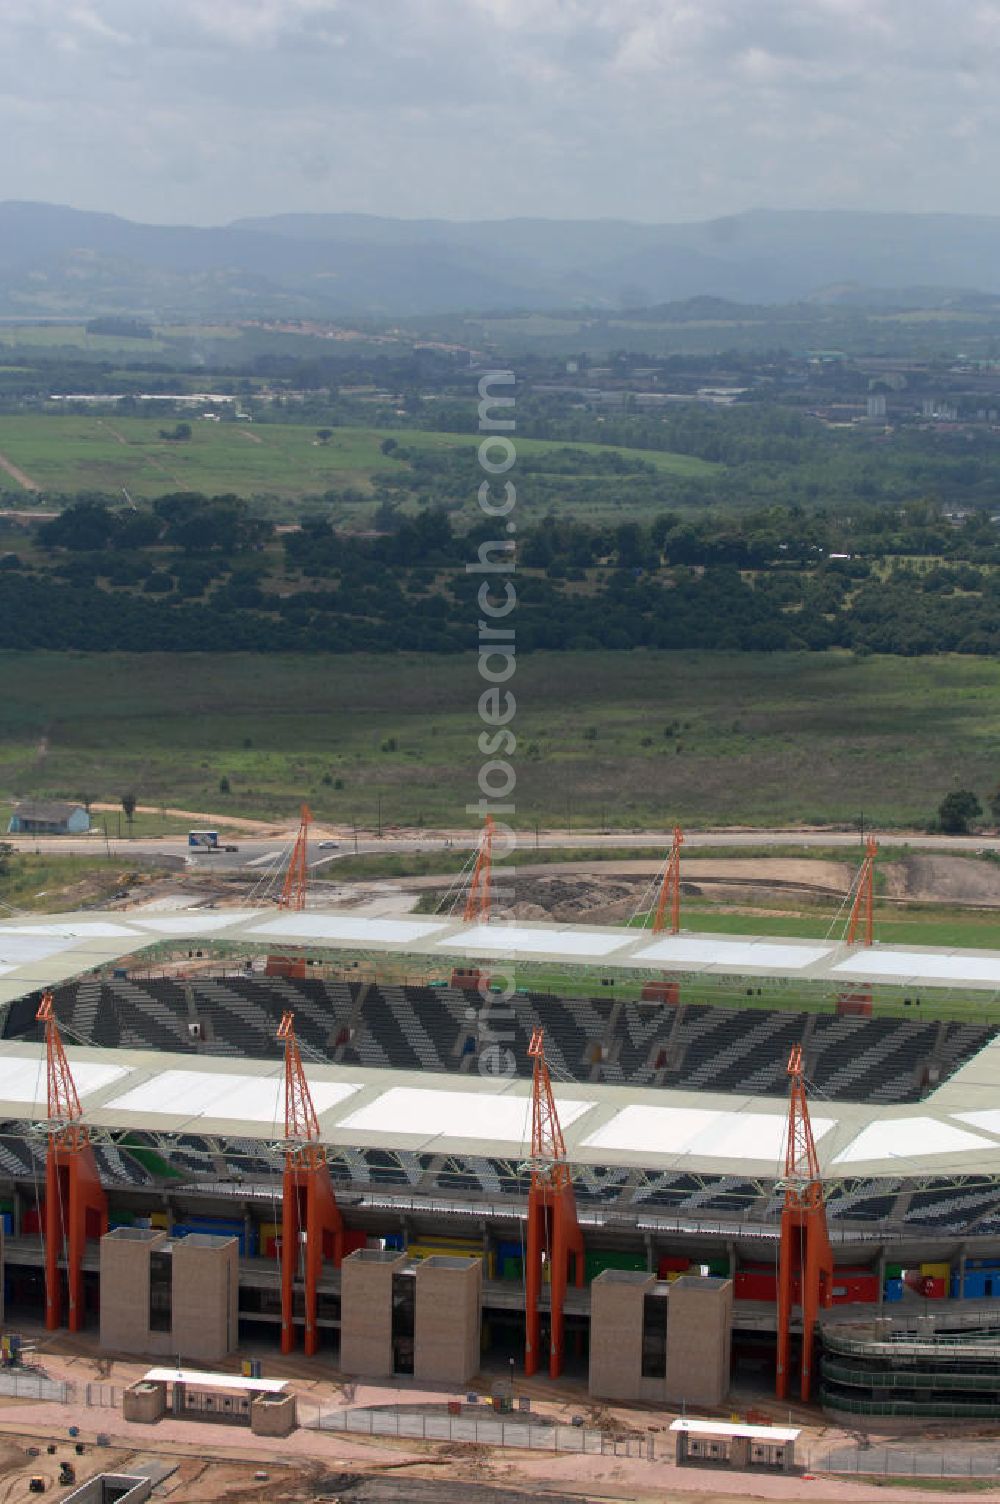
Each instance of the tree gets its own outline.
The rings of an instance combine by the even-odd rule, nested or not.
[[[219,781],[219,793],[225,795],[230,794],[231,790],[230,781],[227,775],[223,775]]]
[[[989,811],[992,822],[996,827],[1000,828],[1000,789],[999,787],[989,800]]]
[[[942,830],[948,833],[958,834],[967,833],[970,824],[979,818],[983,812],[981,803],[975,793],[967,790],[955,790],[945,796],[938,809],[938,822]]]
[[[130,834],[132,829],[133,821],[137,806],[137,799],[134,792],[126,792],[121,797],[121,802],[122,808],[127,820]]]
[[[316,430],[317,438],[321,444],[326,445],[333,436],[333,430],[329,428],[321,428]]]

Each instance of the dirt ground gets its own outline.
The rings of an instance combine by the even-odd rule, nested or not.
[[[634,913],[642,900],[648,901],[651,886],[660,869],[653,861],[621,861],[540,865],[519,868],[515,883],[516,902],[510,907],[513,917],[599,924],[622,922]],[[792,858],[703,858],[685,857],[682,870],[682,891],[690,896],[747,907],[788,899],[790,912],[809,899],[846,899],[857,870],[854,864],[826,859]],[[882,866],[886,895],[891,900],[1000,908],[1000,864],[973,858],[921,853]]]
[[[678,1469],[669,1461],[492,1450],[487,1447],[381,1441],[303,1430],[282,1441],[271,1441],[207,1424],[163,1421],[156,1426],[125,1425],[117,1412],[18,1402],[0,1405],[0,1504],[28,1498],[27,1480],[36,1471],[46,1478],[48,1494],[55,1484],[60,1459],[72,1456],[80,1482],[100,1471],[124,1470],[153,1458],[176,1466],[152,1494],[173,1504],[248,1504],[261,1498],[284,1504],[324,1499],[331,1504],[587,1504],[743,1504],[750,1499],[784,1501],[807,1499],[823,1504],[885,1498],[887,1484],[806,1474],[785,1477],[757,1474],[729,1475],[716,1470]],[[926,1488],[890,1485],[889,1497],[904,1504],[927,1499]],[[994,1490],[958,1487],[947,1496],[960,1504],[994,1496]],[[78,1424],[86,1451],[80,1458],[66,1439],[67,1424]],[[96,1418],[109,1441],[96,1446]],[[49,1457],[45,1447],[56,1438],[57,1454]],[[29,1444],[41,1448],[38,1458],[26,1455]]]
[[[598,924],[622,922],[633,914],[641,902],[647,904],[660,867],[653,861],[619,861],[594,864],[539,865],[519,869],[514,885],[517,900],[511,909],[515,917]],[[773,900],[778,894],[798,898],[839,896],[847,892],[854,872],[849,864],[832,861],[801,859],[769,859],[765,862],[746,858],[720,859],[691,857],[684,861],[681,889],[690,896],[746,902]]]
[[[261,1498],[280,1504],[319,1499],[346,1504],[636,1504],[736,1504],[751,1499],[785,1501],[808,1499],[824,1504],[885,1498],[887,1485],[830,1476],[729,1475],[716,1470],[676,1469],[668,1429],[675,1414],[652,1407],[608,1407],[601,1416],[604,1429],[654,1435],[656,1459],[499,1450],[477,1445],[428,1443],[299,1428],[289,1439],[260,1438],[223,1426],[165,1418],[153,1427],[125,1423],[118,1408],[0,1399],[0,1504],[28,1498],[27,1479],[35,1471],[54,1481],[61,1458],[72,1458],[80,1478],[156,1457],[174,1468],[152,1495],[175,1504],[248,1504]],[[369,1407],[443,1405],[452,1392],[406,1382],[346,1385],[320,1360],[272,1355],[270,1377],[287,1377],[303,1412],[311,1405]],[[50,1378],[124,1386],[144,1372],[147,1364],[128,1358],[101,1363],[93,1334],[47,1338],[38,1333],[39,1361]],[[580,1381],[523,1380],[536,1413],[566,1422],[576,1412],[595,1419]],[[803,1426],[799,1455],[825,1456],[831,1448],[852,1448],[852,1435],[821,1420],[814,1411],[794,1407],[791,1423]],[[905,1504],[928,1497],[925,1488],[890,1484],[888,1497]],[[958,1487],[947,1495],[958,1502],[991,1497],[992,1489]],[[86,1453],[78,1458],[67,1431],[77,1425]],[[42,1449],[36,1459],[25,1456],[29,1444]],[[50,1442],[58,1447],[53,1457],[45,1449]],[[222,1366],[235,1372],[236,1359]]]
[[[883,869],[887,895],[918,901],[949,903],[966,903],[987,906],[1000,905],[1000,863],[990,861],[931,854],[909,855],[897,863],[886,863]]]

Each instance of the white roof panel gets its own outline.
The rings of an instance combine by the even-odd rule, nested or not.
[[[848,1146],[836,1156],[833,1163],[840,1164],[864,1160],[898,1159],[917,1171],[923,1157],[981,1149],[994,1149],[995,1145],[989,1140],[929,1116],[874,1121],[866,1126]]]
[[[777,1113],[771,1114],[692,1107],[669,1107],[634,1105],[623,1109],[583,1141],[584,1147],[669,1155],[777,1162],[783,1157],[786,1137],[786,1115]],[[812,1121],[814,1136],[818,1142],[835,1124],[835,1120],[816,1116]]]
[[[1000,1136],[1000,1107],[964,1112],[958,1112],[951,1115],[957,1119],[968,1124],[972,1127]]]
[[[157,1367],[146,1371],[144,1381],[155,1383],[181,1383],[197,1389],[216,1389],[268,1393],[281,1393],[287,1386],[288,1380],[257,1378],[250,1378],[239,1375]]]
[[[144,930],[149,929],[159,933],[181,935],[197,935],[220,929],[253,917],[252,911],[225,911],[207,914],[197,913],[135,918],[133,922]]]
[[[531,1136],[531,1101],[526,1095],[499,1095],[494,1092],[395,1087],[388,1090],[341,1121],[339,1128],[386,1134],[417,1135],[423,1138],[445,1137],[459,1139],[479,1138],[513,1144],[529,1144]],[[564,1099],[560,1096],[558,1106],[560,1121],[564,1129],[592,1107],[593,1103]]]
[[[163,1071],[104,1104],[107,1108],[148,1114],[188,1118],[221,1118],[275,1125],[284,1123],[284,1083],[281,1068],[276,1066],[273,1076],[255,1076],[174,1069]],[[353,1083],[310,1080],[310,1089],[317,1114],[321,1114],[360,1089]]]
[[[602,933],[584,929],[566,930],[537,929],[521,926],[497,924],[482,924],[435,942],[437,947],[478,955],[508,956],[516,953],[557,955],[575,958],[602,958],[623,947],[636,937],[628,931]]]
[[[800,1428],[785,1428],[769,1426],[756,1426],[739,1423],[710,1422],[678,1417],[670,1426],[670,1431],[722,1438],[746,1438],[773,1444],[780,1444],[795,1441],[801,1433]]]
[[[138,954],[168,936],[193,943],[218,937],[257,944],[281,943],[318,952],[371,948],[427,957],[546,958],[572,966],[647,970],[655,967],[693,975],[707,968],[720,975],[794,976],[837,983],[864,981],[989,992],[1000,991],[1000,949],[969,951],[879,947],[870,949],[792,938],[686,933],[675,936],[627,927],[570,926],[550,923],[468,924],[453,919],[369,917],[363,913],[338,911],[277,912],[272,909],[169,912],[140,911],[52,915],[31,923],[0,920],[0,977],[5,1001],[28,994],[39,985],[72,977],[126,954]]]
[[[385,919],[315,913],[288,914],[267,923],[252,926],[248,934],[270,936],[289,940],[295,939],[358,943],[368,941],[392,944],[404,944],[425,939],[443,929],[445,925],[441,922],[400,919]]]
[[[958,953],[907,950],[867,949],[833,965],[833,972],[854,977],[949,981],[958,985],[964,982],[993,982],[1000,988],[1000,954],[976,956]]]
[[[44,933],[20,933],[5,929],[0,932],[0,963],[13,967],[36,961],[44,961],[55,955],[73,948],[78,942],[76,937]]]
[[[831,954],[831,947],[727,939],[708,936],[693,938],[670,935],[635,953],[638,960],[677,965],[691,964],[723,966],[731,970],[738,970],[743,967],[788,969],[799,970],[823,960]]]
[[[82,919],[78,922],[69,923],[54,921],[48,924],[38,923],[27,925],[5,925],[0,931],[2,935],[12,934],[39,935],[75,940],[93,938],[132,937],[136,932],[126,924],[86,919]]]
[[[46,1068],[44,1052],[40,1050],[36,1059],[8,1056],[0,1057],[0,1101],[42,1104],[46,1102]],[[127,1067],[92,1061],[74,1061],[72,1069],[77,1091],[81,1099],[128,1074]]]

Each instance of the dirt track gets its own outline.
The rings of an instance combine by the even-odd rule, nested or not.
[[[39,493],[43,488],[37,483],[24,471],[0,452],[0,469],[13,479],[24,489],[33,493]]]

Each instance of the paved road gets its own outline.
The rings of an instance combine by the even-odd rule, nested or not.
[[[291,848],[287,834],[272,838],[256,836],[235,841],[237,853],[190,851],[185,836],[149,837],[105,841],[99,833],[84,837],[6,837],[17,849],[98,856],[109,853],[117,860],[127,860],[130,855],[151,858],[162,855],[187,858],[194,868],[205,870],[259,870],[263,874]],[[378,837],[345,834],[336,850],[321,850],[318,842],[309,843],[309,867],[334,866],[341,859],[355,855],[437,852],[453,848],[457,854],[472,848],[478,838],[475,832],[456,832],[452,835],[408,833]],[[860,853],[861,845],[857,832],[771,829],[747,830],[685,831],[685,848],[724,847],[732,849],[769,847],[842,848]],[[555,831],[537,834],[533,831],[520,832],[521,849],[542,851],[555,848],[660,848],[665,854],[672,840],[670,831],[621,832]],[[910,846],[919,849],[958,854],[991,851],[1000,854],[1000,836],[950,836],[915,831],[882,833],[877,836],[882,847]]]

